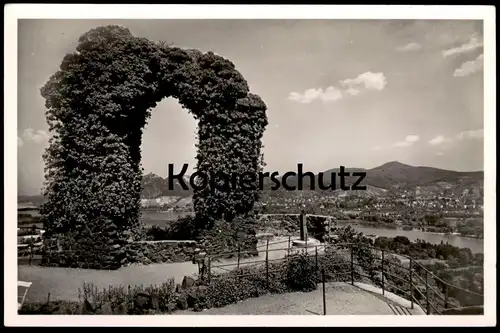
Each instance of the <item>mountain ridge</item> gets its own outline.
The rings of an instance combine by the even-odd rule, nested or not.
[[[358,176],[352,176],[352,172],[366,172],[366,176],[359,185],[368,187],[367,195],[374,195],[403,190],[424,191],[429,189],[436,193],[459,192],[467,189],[479,187],[479,191],[483,191],[484,181],[484,171],[456,171],[424,166],[413,166],[396,161],[391,161],[370,169],[362,168],[345,168],[345,172],[349,172],[351,176],[345,177],[346,185],[351,185],[358,180]],[[192,189],[184,190],[178,181],[174,181],[174,189],[168,189],[168,178],[163,178],[153,173],[149,173],[143,176],[141,183],[141,199],[152,199],[164,196],[188,197],[192,195]],[[339,168],[332,168],[323,172],[324,183],[325,187],[332,184],[329,178],[335,181],[336,190],[318,190],[318,177],[319,173],[315,173],[315,190],[319,195],[344,192],[340,188]],[[24,202],[33,201],[39,202],[39,196],[24,196],[19,195],[18,199]],[[298,186],[298,176],[287,177],[287,186]],[[263,183],[264,191],[268,191],[274,183],[267,177]],[[311,188],[310,177],[304,176],[303,181],[303,188],[306,190]],[[184,175],[184,181],[190,189],[189,175]],[[324,176],[335,172],[335,178]],[[276,177],[282,185],[282,175]],[[296,191],[282,191],[290,193]],[[352,192],[363,192],[361,191],[348,191]],[[29,201],[30,197],[35,199]]]

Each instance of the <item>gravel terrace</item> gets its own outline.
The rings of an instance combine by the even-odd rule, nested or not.
[[[323,315],[323,309],[322,288],[320,284],[317,290],[308,293],[298,292],[275,295],[267,295],[247,300],[221,308],[216,308],[210,309],[200,312],[195,312],[190,310],[174,312],[174,315]],[[327,315],[395,315],[390,305],[397,305],[397,304],[382,297],[345,283],[340,282],[326,283],[326,303]]]
[[[78,288],[82,288],[84,282],[93,283],[100,288],[107,288],[111,285],[116,286],[122,285],[126,286],[160,284],[166,281],[170,278],[174,278],[176,283],[181,283],[185,275],[198,276],[198,265],[189,262],[171,263],[144,265],[133,265],[115,270],[99,270],[66,268],[18,265],[18,280],[29,281],[33,283],[28,292],[25,302],[46,302],[49,292],[51,300],[78,300]],[[275,237],[269,244],[269,260],[283,258],[287,252],[288,237]],[[240,260],[240,267],[247,265],[252,265],[253,262],[265,260],[266,241],[258,241],[259,256]],[[237,265],[217,269],[216,265],[236,264],[238,259],[234,258],[214,263],[212,267],[214,273],[221,273],[229,269],[234,269]],[[315,249],[309,247],[308,252],[314,255]],[[318,253],[324,251],[319,247]],[[299,237],[292,237],[293,241]]]

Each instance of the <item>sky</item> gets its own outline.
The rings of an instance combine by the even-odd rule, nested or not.
[[[398,20],[103,20],[18,20],[18,190],[20,194],[39,194],[43,183],[44,166],[42,156],[50,135],[45,118],[45,106],[39,90],[53,73],[57,71],[64,55],[75,51],[79,36],[97,26],[115,24],[126,26],[135,36],[164,41],[182,47],[211,51],[232,61],[248,82],[251,92],[260,95],[267,106],[268,124],[263,139],[266,170],[279,172],[296,171],[298,163],[302,163],[305,171],[319,172],[342,165],[346,167],[372,168],[390,161],[462,171],[483,170],[483,35],[482,21]],[[191,173],[195,164],[196,120],[173,99],[168,98],[157,105],[143,133],[142,164],[145,172],[167,177],[167,164],[174,164],[176,172],[187,162]]]

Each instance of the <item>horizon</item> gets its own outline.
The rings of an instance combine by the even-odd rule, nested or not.
[[[372,169],[388,164],[392,163],[396,163],[416,168],[421,167],[429,167],[422,165],[416,166],[407,164],[397,161],[390,161],[371,168],[359,168],[368,171]],[[478,172],[484,173],[484,170],[463,171],[444,169],[435,168],[435,169],[455,172],[466,173],[480,173]],[[37,194],[36,193],[30,194],[22,193],[18,193],[18,197],[21,196],[41,196],[44,194],[41,192]],[[151,174],[155,176],[160,177],[164,179],[168,179],[168,175],[164,177],[161,175],[156,174],[152,172],[144,172],[143,177]],[[345,167],[346,172],[350,169],[355,169],[359,167]],[[332,169],[336,169],[339,167],[334,167],[336,168],[332,168],[319,172],[324,172],[328,171]],[[183,177],[191,176],[191,173],[186,173]],[[278,177],[282,176],[284,172],[280,172]],[[269,170],[263,170],[263,172],[272,172]],[[310,170],[304,169],[304,173]],[[290,171],[295,171],[293,170],[287,170]],[[314,173],[317,174],[319,173]]]
[[[118,24],[128,27],[133,35],[154,40],[164,40],[177,46],[212,51],[231,60],[246,79],[252,92],[260,95],[268,107],[267,114],[269,123],[263,136],[265,169],[283,173],[297,168],[297,163],[303,163],[305,170],[316,173],[339,167],[371,169],[394,160],[412,166],[423,166],[461,172],[484,172],[483,71],[483,29],[481,21],[429,20],[108,20],[19,20],[18,87],[18,194],[41,193],[44,166],[41,156],[48,143],[48,127],[44,118],[45,107],[39,89],[57,69],[65,54],[75,51],[79,36],[96,26]],[[168,176],[167,164],[189,164],[191,174],[195,165],[196,121],[174,98],[168,98],[158,104],[143,132],[142,157],[143,174],[153,173],[164,178]]]

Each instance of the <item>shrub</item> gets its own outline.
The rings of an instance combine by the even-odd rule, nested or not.
[[[317,272],[314,261],[305,253],[301,253],[296,256],[292,257],[288,264],[287,271],[287,284],[290,290],[297,291],[311,291],[316,289],[317,279]]]
[[[196,233],[194,221],[194,217],[188,215],[169,222],[169,224],[163,228],[156,225],[151,228],[147,230],[146,234],[154,240],[156,241],[161,240],[184,240],[195,239]]]
[[[55,314],[63,314],[72,315],[83,314],[81,306],[79,302],[57,301],[46,303],[25,303],[22,307],[19,312],[21,314],[42,314],[46,315]]]

